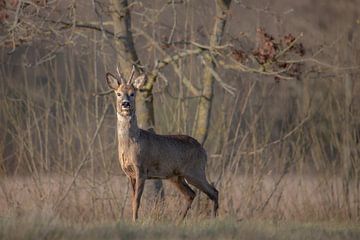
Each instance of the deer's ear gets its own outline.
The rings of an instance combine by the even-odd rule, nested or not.
[[[133,82],[133,86],[137,89],[138,89],[142,88],[145,84],[147,80],[147,76],[144,74],[136,78]]]
[[[120,85],[119,81],[118,80],[115,76],[110,73],[106,73],[106,80],[109,87],[114,90],[117,90]]]

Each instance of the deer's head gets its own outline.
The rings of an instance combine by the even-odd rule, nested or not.
[[[113,89],[116,95],[116,105],[117,113],[124,117],[128,117],[135,114],[135,102],[136,94],[137,90],[141,88],[144,84],[146,80],[146,75],[142,75],[138,77],[133,80],[135,72],[135,67],[133,66],[130,76],[127,81],[123,76],[118,69],[118,77],[117,77],[110,73],[107,73],[106,76],[107,83],[110,88]]]

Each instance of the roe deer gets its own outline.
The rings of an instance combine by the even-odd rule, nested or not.
[[[189,187],[189,183],[204,192],[213,202],[213,215],[216,216],[218,207],[218,192],[207,180],[205,173],[207,158],[206,152],[199,142],[190,136],[182,135],[160,135],[139,128],[137,124],[137,119],[135,111],[135,99],[137,90],[141,88],[146,81],[146,75],[142,75],[133,80],[135,70],[134,66],[127,83],[118,69],[118,78],[110,73],[105,74],[108,86],[115,92],[116,96],[117,125],[118,139],[118,147],[119,161],[122,169],[130,180],[132,191],[132,198],[133,222],[138,218],[138,210],[146,179],[168,179],[174,184],[187,199],[187,203],[182,211],[181,219],[184,219],[190,207],[195,196],[195,192]]]

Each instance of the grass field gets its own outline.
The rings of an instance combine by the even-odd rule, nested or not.
[[[282,239],[292,239],[296,240],[319,239],[329,240],[327,239],[355,240],[360,239],[360,226],[331,223],[308,223],[304,224],[300,223],[274,223],[251,220],[249,221],[239,221],[229,218],[219,218],[215,220],[188,220],[180,224],[165,222],[155,222],[148,220],[143,220],[138,223],[134,224],[124,221],[115,223],[89,224],[84,225],[80,224],[70,224],[53,219],[38,215],[34,215],[20,218],[1,218],[0,229],[0,239],[78,239],[180,239]]]
[[[0,239],[146,239],[325,239],[360,239],[360,226],[355,219],[347,220],[343,216],[344,208],[341,204],[341,200],[334,189],[331,196],[340,202],[325,201],[328,197],[328,193],[322,190],[316,182],[316,178],[307,177],[306,181],[293,176],[285,178],[271,198],[264,209],[260,209],[268,199],[269,194],[273,192],[274,182],[269,176],[256,184],[259,189],[254,190],[251,179],[239,178],[221,189],[220,216],[216,219],[209,218],[210,208],[209,202],[203,194],[198,195],[188,216],[184,222],[178,223],[179,210],[184,200],[169,184],[165,184],[166,197],[163,203],[156,205],[151,202],[145,194],[140,210],[140,221],[135,224],[131,222],[131,211],[128,187],[125,177],[118,176],[108,179],[99,177],[92,181],[84,176],[79,176],[72,184],[72,178],[59,175],[52,176],[3,178],[1,182],[0,215]],[[334,179],[333,188],[339,187]],[[67,190],[71,183],[72,187]]]

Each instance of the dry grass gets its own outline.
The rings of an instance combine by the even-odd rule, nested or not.
[[[154,223],[143,220],[136,224],[121,221],[116,223],[88,224],[89,225],[77,224],[70,224],[66,222],[55,220],[48,216],[36,214],[20,218],[2,218],[0,224],[0,238],[12,240],[15,239],[119,239],[259,239],[273,240],[278,239],[292,239],[297,240],[314,239],[312,240],[329,239],[354,240],[360,238],[360,230],[359,226],[331,224],[310,224],[288,223],[276,224],[268,222],[258,221],[242,221],[240,222],[230,218],[219,218],[216,220],[189,220],[181,224],[176,224],[163,221]]]
[[[74,182],[72,177],[60,175],[44,175],[37,179],[30,177],[8,177],[1,180],[1,193],[0,204],[1,216],[20,217],[35,213],[51,215],[62,221],[87,224],[119,221],[129,221],[131,213],[127,179],[123,176],[102,177],[97,175],[95,182],[83,175],[79,176]],[[220,204],[219,215],[224,218],[231,217],[239,220],[248,219],[259,219],[279,222],[288,221],[313,222],[317,221],[321,222],[336,221],[334,222],[349,221],[348,211],[344,205],[343,191],[340,179],[335,178],[328,180],[324,185],[324,180],[313,176],[303,177],[289,175],[283,177],[279,184],[279,176],[266,176],[261,179],[257,179],[241,177],[233,178],[231,182],[219,188],[220,192]],[[153,222],[160,221],[176,222],[181,206],[186,200],[169,184],[165,181],[165,190],[166,196],[164,202],[156,204],[151,197],[151,192],[145,193],[140,210],[140,218]],[[208,219],[210,211],[209,201],[202,192],[195,201],[187,219]],[[350,209],[356,217],[358,196],[352,192],[350,198]]]

